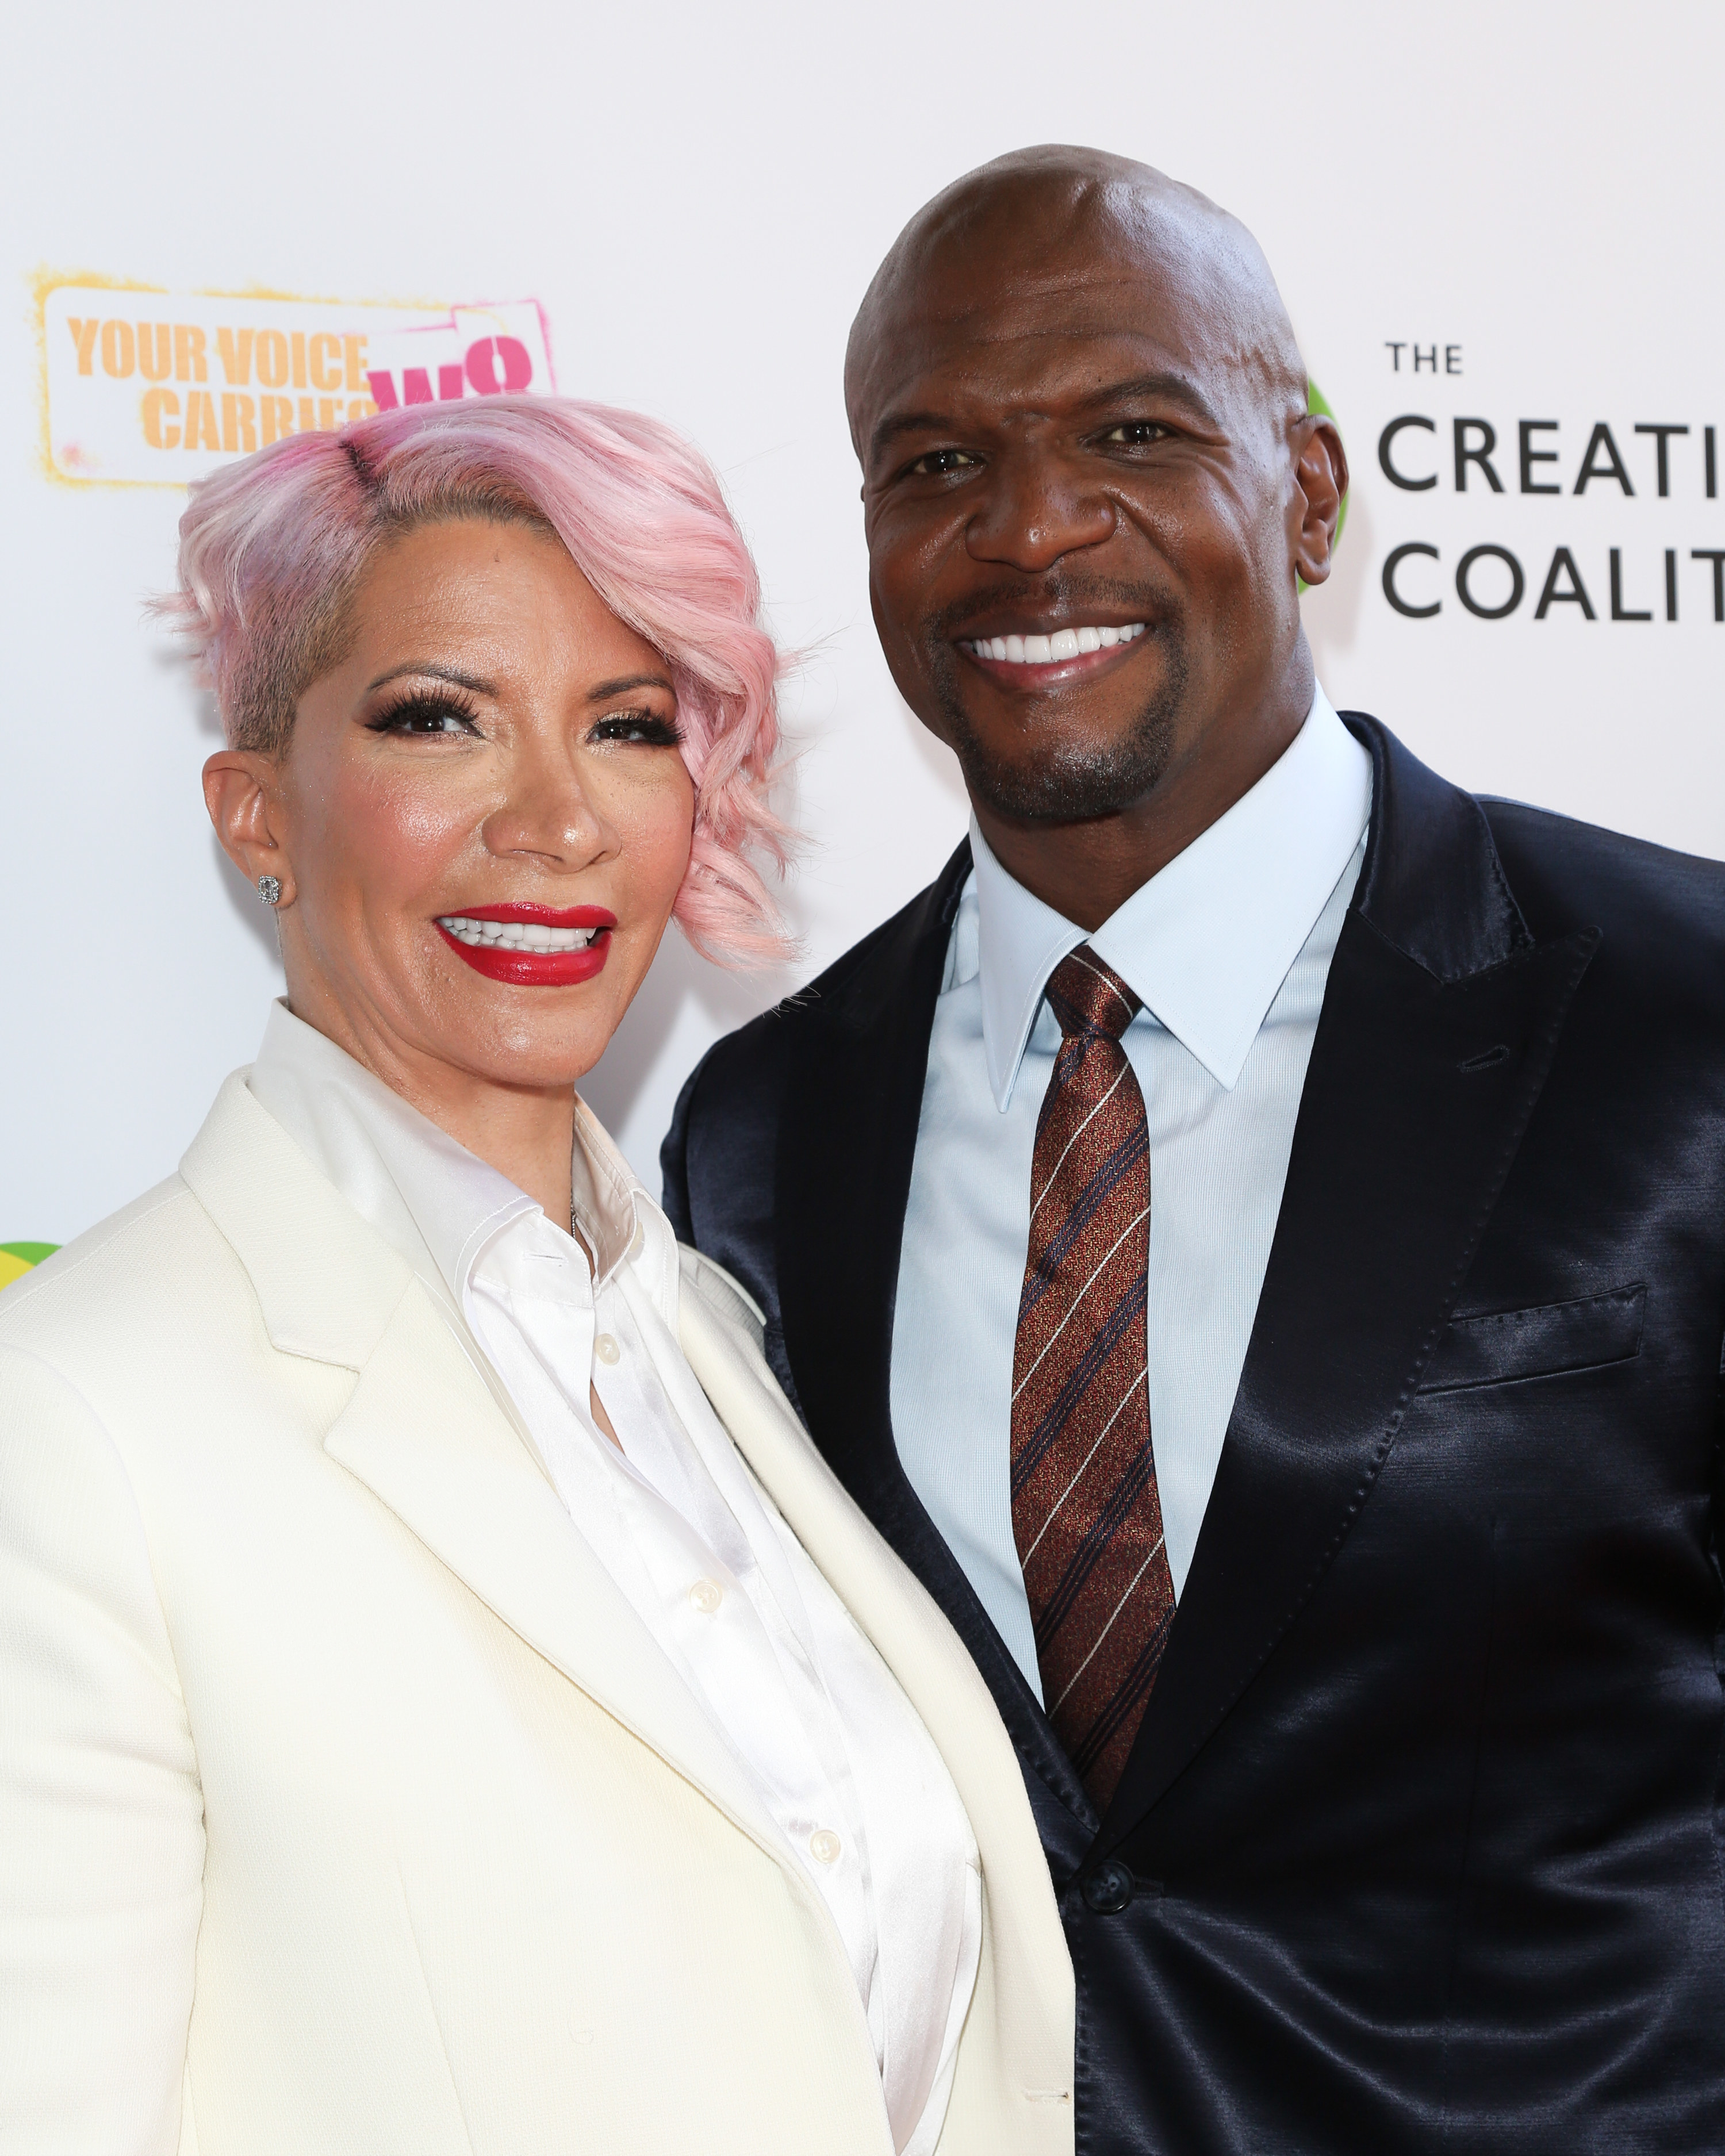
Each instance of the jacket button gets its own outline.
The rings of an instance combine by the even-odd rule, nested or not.
[[[1129,1869],[1117,1859],[1109,1859],[1086,1876],[1081,1892],[1088,1907],[1098,1913],[1117,1913],[1127,1908],[1133,1899],[1133,1881]]]

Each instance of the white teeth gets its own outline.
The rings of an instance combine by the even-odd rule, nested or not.
[[[1045,635],[1009,635],[978,638],[969,641],[968,647],[975,655],[1014,665],[1057,664],[1134,640],[1147,632],[1147,624],[1141,622],[1122,626],[1091,626],[1061,629]]]
[[[465,946],[525,951],[566,952],[588,948],[601,932],[597,929],[559,928],[536,922],[503,922],[477,920],[465,916],[439,916],[438,924]]]

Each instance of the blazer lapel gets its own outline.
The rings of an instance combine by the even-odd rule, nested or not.
[[[1406,1404],[1450,1313],[1546,1077],[1570,1000],[1598,941],[1595,932],[1536,944],[1508,891],[1484,817],[1471,798],[1434,777],[1373,721],[1348,715],[1374,757],[1373,810],[1366,863],[1333,959],[1296,1128],[1286,1183],[1260,1301],[1209,1507],[1154,1691],[1098,1842],[1098,1854],[1120,1844],[1192,1760],[1270,1655],[1346,1536],[1394,1443]]]
[[[972,864],[967,841],[923,896],[863,947],[850,973],[822,981],[809,1024],[799,1029],[798,1062],[787,1091],[776,1165],[777,1275],[787,1353],[807,1424],[840,1482],[937,1602],[978,1665],[1024,1764],[1038,1777],[1038,1815],[1050,1847],[1076,1855],[1096,1825],[1088,1798],[1010,1653],[904,1473],[892,1435],[890,1378],[898,1269],[935,1009],[942,980],[951,927]]]
[[[573,1522],[522,1432],[510,1419],[417,1275],[317,1173],[244,1087],[243,1074],[229,1081],[181,1170],[251,1276],[272,1344],[280,1351],[355,1370],[357,1383],[323,1439],[325,1452],[367,1488],[461,1582],[529,1645],[715,1802],[777,1861],[788,1865],[788,1851],[722,1740]]]
[[[325,1451],[371,1490],[450,1571],[519,1636],[687,1779],[702,1789],[778,1861],[785,1851],[742,1772],[681,1678],[574,1524],[562,1502],[507,1423],[419,1283],[413,1280],[367,1364],[347,1406],[326,1434]]]
[[[759,1482],[898,1681],[937,1744],[966,1808],[982,1854],[995,1964],[1017,1971],[1019,1981],[997,1999],[1004,2057],[1038,2102],[1070,2088],[1075,2008],[1072,1974],[1048,1866],[1009,1736],[972,1656],[916,1579],[874,1533],[789,1409],[752,1341],[720,1319],[685,1281],[680,1307],[680,1337],[692,1372]]]
[[[848,976],[819,983],[780,1126],[777,1167],[778,1273],[787,1350],[800,1399],[829,1463],[867,1510],[900,1474],[890,1425],[890,1356],[899,1260],[932,1023],[951,925],[970,865],[968,843],[957,850],[937,882],[863,950]]]

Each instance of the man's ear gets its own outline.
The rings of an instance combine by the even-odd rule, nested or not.
[[[275,878],[280,886],[279,905],[282,910],[291,905],[295,893],[292,873],[283,842],[279,759],[259,752],[226,749],[210,757],[203,770],[203,785],[208,810],[219,840],[228,855],[254,886],[265,875]]]
[[[1296,492],[1293,507],[1298,520],[1293,532],[1295,572],[1305,585],[1316,585],[1327,579],[1332,562],[1336,534],[1349,482],[1347,458],[1338,430],[1327,416],[1310,415],[1301,423],[1294,436]]]

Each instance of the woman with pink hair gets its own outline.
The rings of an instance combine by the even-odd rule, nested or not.
[[[400,411],[280,444],[197,486],[182,522],[177,617],[208,670],[228,739],[203,774],[215,829],[276,921],[287,982],[254,1065],[228,1081],[176,1177],[40,1266],[0,1303],[0,2132],[11,2156],[468,2156],[693,2149],[787,2156],[1070,2151],[1073,1994],[1055,1902],[1011,1745],[968,1655],[818,1458],[761,1356],[759,1313],[722,1271],[676,1245],[667,1222],[579,1098],[672,918],[721,963],[774,953],[782,932],[754,857],[782,861],[785,834],[770,808],[778,665],[750,557],[706,463],[660,424],[589,404],[504,398]]]

